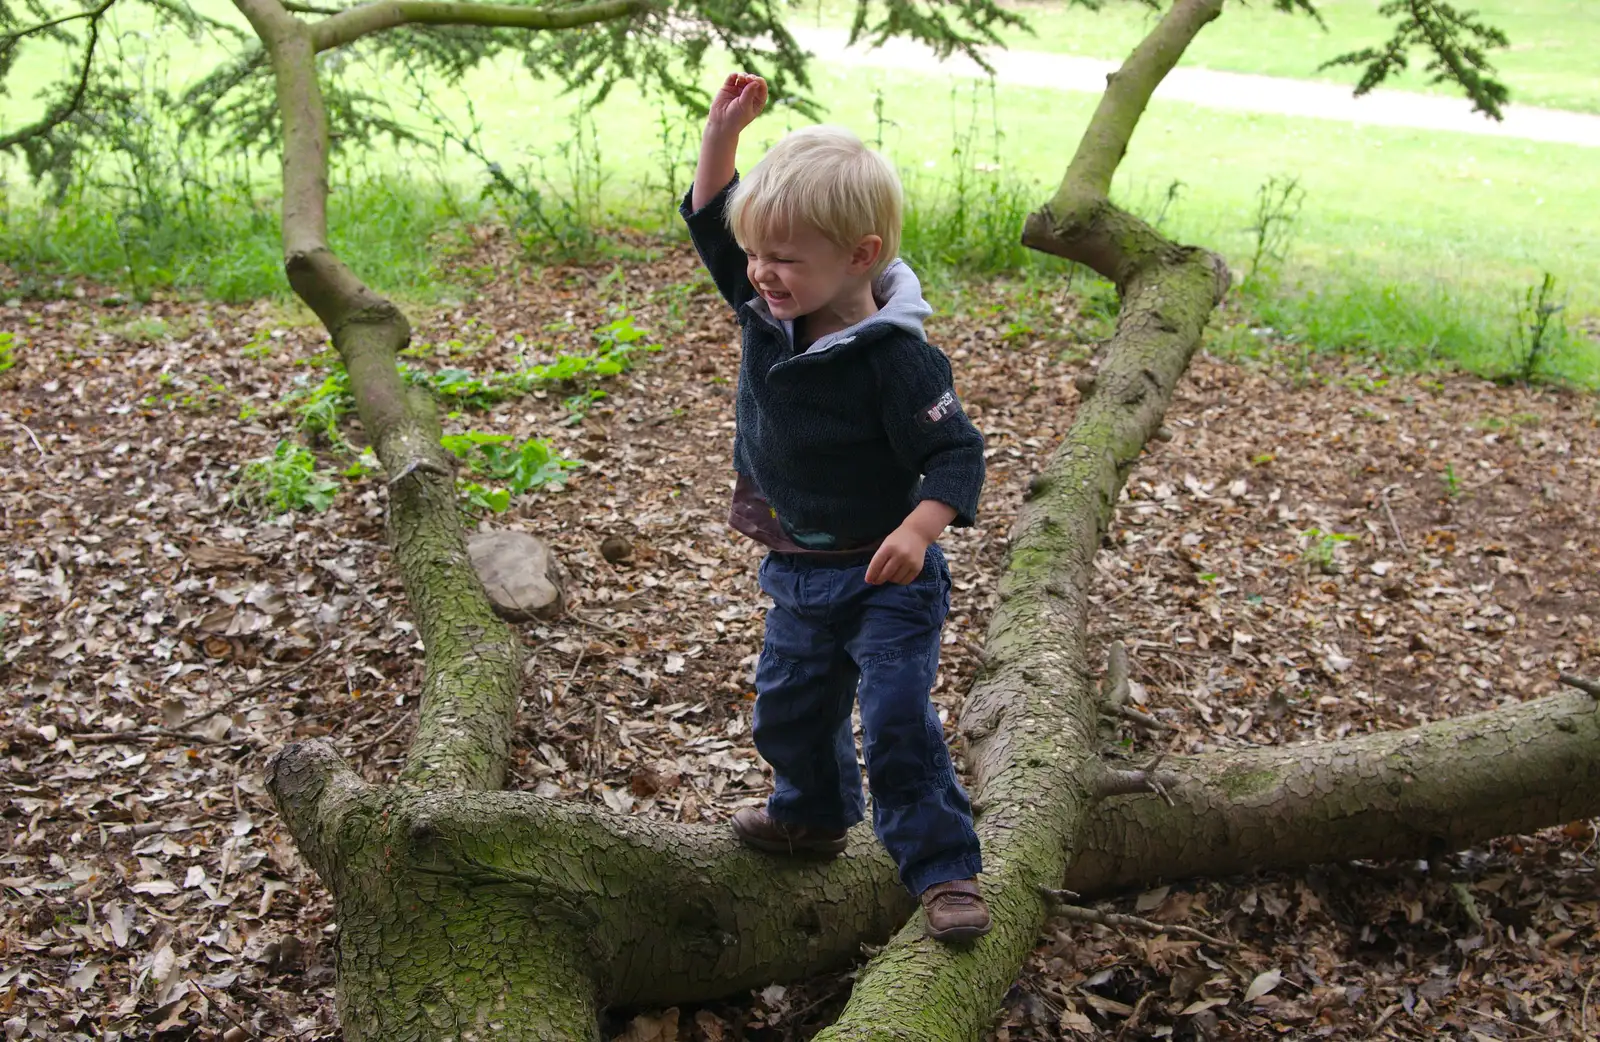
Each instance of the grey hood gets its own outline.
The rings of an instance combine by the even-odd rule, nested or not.
[[[857,324],[820,338],[807,348],[804,355],[813,355],[854,342],[861,335],[881,326],[904,331],[926,340],[924,321],[932,315],[932,308],[922,296],[920,280],[903,260],[895,259],[873,284],[873,293],[880,310]],[[773,316],[765,300],[757,295],[745,305],[770,324],[783,330],[792,347],[794,341],[794,327],[792,321],[780,321]]]

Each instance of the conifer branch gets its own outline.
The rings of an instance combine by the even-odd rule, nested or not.
[[[38,121],[0,138],[0,151],[5,151],[46,135],[75,114],[87,92],[98,44],[100,20],[117,0],[104,0],[100,7],[92,11],[83,12],[58,20],[54,25],[82,17],[89,18],[89,32],[78,77],[71,96],[51,109]],[[49,27],[47,23],[22,32],[22,36]]]
[[[567,8],[534,7],[517,4],[494,4],[445,0],[377,0],[341,12],[311,27],[313,46],[319,52],[346,45],[372,33],[408,24],[470,26],[540,30],[559,30],[629,17],[651,8],[649,0],[608,0]]]

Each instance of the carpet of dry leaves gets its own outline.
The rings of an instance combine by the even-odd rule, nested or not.
[[[263,519],[229,506],[232,473],[294,428],[278,400],[328,362],[324,336],[292,310],[162,300],[137,308],[84,286],[61,301],[5,301],[0,322],[22,346],[0,382],[2,578],[0,582],[0,725],[6,841],[0,856],[0,1018],[7,1038],[334,1039],[331,901],[296,853],[262,786],[264,758],[290,739],[326,736],[372,781],[393,777],[412,732],[422,653],[384,544],[382,482],[354,478],[328,512]],[[1134,472],[1099,569],[1094,640],[1128,643],[1139,700],[1180,730],[1167,737],[1108,732],[1107,745],[1126,754],[1319,740],[1418,723],[1550,693],[1559,669],[1600,675],[1600,539],[1592,516],[1600,486],[1600,416],[1594,397],[1336,363],[1315,370],[1197,359],[1168,416],[1173,434]],[[747,728],[762,615],[754,548],[726,529],[736,352],[733,327],[683,247],[636,244],[630,261],[587,269],[510,265],[489,242],[471,302],[419,312],[417,364],[489,369],[586,347],[588,333],[625,308],[665,349],[620,378],[581,424],[566,426],[559,392],[452,419],[449,426],[550,438],[585,465],[562,491],[528,495],[492,523],[549,539],[570,576],[568,613],[521,630],[535,658],[519,721],[513,786],[666,819],[715,822],[765,792]],[[1104,906],[1219,934],[1237,949],[1053,923],[1005,1003],[996,1039],[1577,1038],[1600,1031],[1600,920],[1595,823],[1580,821],[1425,863],[1328,865],[1303,874],[1181,883]],[[969,411],[988,437],[989,483],[981,526],[947,538],[956,586],[937,701],[954,718],[971,679],[1020,491],[1073,416],[1073,376],[1093,363],[1093,328],[1066,287],[998,283],[945,298],[931,333],[952,356]],[[848,974],[692,1009],[616,1011],[607,1030],[628,1042],[806,1038],[844,1003]],[[629,540],[632,556],[612,564],[598,550],[609,535]]]

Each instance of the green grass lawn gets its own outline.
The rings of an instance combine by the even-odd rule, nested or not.
[[[1164,217],[1168,233],[1221,251],[1241,270],[1253,253],[1256,193],[1269,178],[1295,178],[1305,192],[1270,320],[1331,347],[1361,345],[1421,363],[1440,356],[1486,372],[1510,335],[1516,297],[1548,270],[1561,281],[1572,325],[1600,310],[1600,195],[1595,150],[1505,139],[1241,114],[1161,101],[1152,104],[1114,186],[1119,202],[1153,216],[1175,181],[1180,186]],[[964,205],[974,211],[972,222],[941,222],[942,242],[923,247],[919,256],[971,256],[970,239],[1009,241],[1022,212],[1048,197],[1096,100],[1092,95],[1021,87],[997,88],[894,70],[840,69],[816,66],[816,95],[830,118],[881,144],[903,169],[918,220]],[[683,188],[691,170],[698,128],[634,89],[619,89],[596,114],[596,148],[571,149],[573,101],[551,85],[532,82],[508,60],[434,96],[448,118],[465,126],[469,101],[483,127],[484,153],[525,182],[542,163],[552,182],[546,201],[570,202],[573,162],[616,220],[637,226],[672,226],[672,183]],[[439,163],[416,152],[381,147],[335,178],[334,239],[356,268],[383,288],[419,291],[434,277],[416,241],[477,210],[484,166],[456,150]],[[218,230],[180,226],[175,232],[164,266],[169,281],[235,297],[278,285],[269,204],[258,197],[231,202],[234,223]],[[79,206],[69,221],[37,226],[24,244],[17,215],[33,204],[15,192],[7,247],[36,249],[77,271],[117,263],[117,220]],[[741,161],[746,166],[800,118],[781,108],[752,128]],[[1585,383],[1600,377],[1600,348],[1575,341],[1572,371]],[[28,103],[13,95],[0,109],[12,126]],[[408,100],[397,86],[388,87],[397,104]],[[883,122],[873,109],[881,94]]]
[[[1460,282],[1465,293],[1492,292],[1534,281],[1547,268],[1573,288],[1576,309],[1600,309],[1600,184],[1593,175],[1597,153],[1580,147],[1219,111],[1180,103],[1153,102],[1118,176],[1115,193],[1126,206],[1153,213],[1173,179],[1183,183],[1166,225],[1180,236],[1247,258],[1257,188],[1271,176],[1297,176],[1306,194],[1295,238],[1294,255],[1309,268],[1361,267],[1386,280],[1428,277]],[[822,63],[816,70],[817,95],[832,121],[851,127],[871,143],[878,139],[901,167],[913,194],[966,169],[978,183],[1001,175],[1037,186],[1034,200],[1042,202],[1059,177],[1096,99],[1088,94],[1003,86],[991,98],[987,87],[894,70],[833,69]],[[655,103],[620,89],[599,113],[599,150],[619,193],[662,164]],[[491,92],[495,74],[483,74],[463,84],[487,127],[485,138],[491,151],[509,160],[539,145],[526,131],[530,120],[561,126],[570,104],[547,89]],[[801,118],[780,110],[752,127],[740,158],[746,166]],[[887,124],[879,128],[872,108],[880,91]],[[956,140],[970,133],[974,139],[965,155],[953,155]],[[650,203],[635,190],[635,208]]]
[[[1392,21],[1378,14],[1379,0],[1316,0],[1326,23],[1326,30],[1304,15],[1285,15],[1265,3],[1228,3],[1221,18],[1205,29],[1183,57],[1184,64],[1214,69],[1355,84],[1360,72],[1347,66],[1318,71],[1327,60],[1387,41]],[[1508,34],[1510,47],[1489,54],[1516,103],[1600,113],[1600,11],[1593,0],[1474,0],[1456,6],[1479,12],[1483,20]],[[1099,58],[1121,58],[1129,52],[1161,14],[1134,0],[1110,0],[1097,12],[1059,0],[1008,5],[1028,20],[1033,31],[1009,30],[1002,35],[1011,47]],[[1449,92],[1449,87],[1429,85],[1425,58],[1418,52],[1411,67],[1385,86],[1416,91]],[[847,24],[847,7],[831,0],[824,7],[805,6],[804,23]]]

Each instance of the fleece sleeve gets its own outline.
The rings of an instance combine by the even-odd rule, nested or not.
[[[951,366],[943,353],[922,341],[878,354],[884,428],[897,457],[905,466],[916,469],[923,477],[919,499],[942,502],[956,511],[955,526],[964,527],[974,525],[985,472],[983,437],[964,412],[954,390]]]
[[[695,247],[719,291],[735,310],[754,297],[755,291],[748,280],[746,255],[734,238],[727,224],[727,206],[729,197],[739,180],[737,175],[699,210],[692,210],[693,191],[692,186],[680,204],[680,213],[686,224]]]

